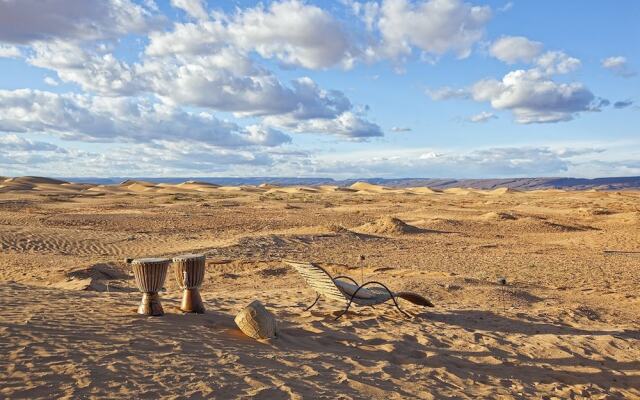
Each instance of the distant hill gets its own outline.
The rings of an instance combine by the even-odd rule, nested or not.
[[[172,178],[124,177],[102,178],[78,178],[70,177],[61,179],[78,183],[115,184],[130,179],[159,183],[171,183],[175,184],[191,180],[227,186],[252,185],[269,184],[283,186],[304,186],[333,185],[346,187],[360,181],[390,187],[415,187],[426,186],[438,189],[454,188],[458,187],[484,189],[509,188],[523,190],[550,189],[581,190],[597,189],[602,190],[616,190],[633,189],[640,190],[640,176],[634,177],[613,177],[589,179],[552,177],[548,178],[521,178],[499,179],[441,179],[419,178],[401,178],[395,179],[379,178],[336,180],[329,178],[262,177],[235,178],[231,177],[176,177]]]

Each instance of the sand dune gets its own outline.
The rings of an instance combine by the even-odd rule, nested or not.
[[[353,189],[360,191],[377,193],[384,192],[390,190],[389,188],[379,185],[372,184],[365,182],[356,182],[349,187]]]
[[[140,397],[295,398],[639,398],[640,362],[640,274],[637,267],[640,230],[640,193],[539,191],[518,193],[453,189],[434,193],[425,188],[391,189],[366,184],[358,188],[320,187],[222,187],[194,182],[164,184],[130,181],[120,185],[80,185],[35,178],[17,178],[0,184],[0,398],[136,398]],[[143,318],[134,312],[140,297],[124,257],[170,256],[193,252],[207,253],[207,271],[202,289],[208,314],[183,315],[177,311],[180,293],[176,281],[169,275],[162,296],[166,314],[163,318]],[[395,290],[413,291],[429,297],[437,307],[426,310],[400,302],[413,319],[406,319],[391,307],[356,307],[337,323],[333,319],[340,306],[323,299],[308,313],[302,310],[316,298],[300,277],[281,262],[284,258],[317,261],[332,274],[383,282]],[[236,312],[257,298],[275,314],[281,326],[281,336],[266,344],[243,337],[232,322]]]
[[[498,195],[502,195],[511,194],[520,193],[521,191],[515,189],[509,188],[498,188],[487,192],[489,193],[487,194]]]
[[[386,216],[381,218],[380,218],[375,221],[367,223],[357,228],[356,231],[364,233],[388,235],[398,235],[412,233],[419,233],[423,231],[422,229],[412,226],[397,218]]]

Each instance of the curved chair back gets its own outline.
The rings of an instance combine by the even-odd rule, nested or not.
[[[323,295],[328,298],[345,303],[347,300],[344,295],[335,284],[331,276],[328,272],[318,265],[313,263],[284,260],[284,262],[295,269],[314,290],[319,294]]]

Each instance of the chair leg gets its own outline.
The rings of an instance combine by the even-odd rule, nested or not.
[[[346,314],[349,309],[352,302],[353,296],[348,303],[344,311],[337,316],[334,320],[336,321],[340,318],[345,314]]]
[[[395,306],[397,309],[399,311],[407,317],[409,318],[413,318],[412,316],[400,308],[399,305],[394,297],[392,297],[392,298],[394,302]]]
[[[311,309],[318,301],[320,297],[320,295],[318,294],[315,300],[311,305],[304,309],[304,311],[307,311]]]

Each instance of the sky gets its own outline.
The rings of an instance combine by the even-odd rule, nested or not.
[[[78,177],[141,176],[149,177],[268,176],[353,178],[492,178],[557,176],[592,177],[640,175],[640,4],[637,0],[534,1],[390,0],[279,1],[161,0],[0,0],[0,176],[32,175]]]

